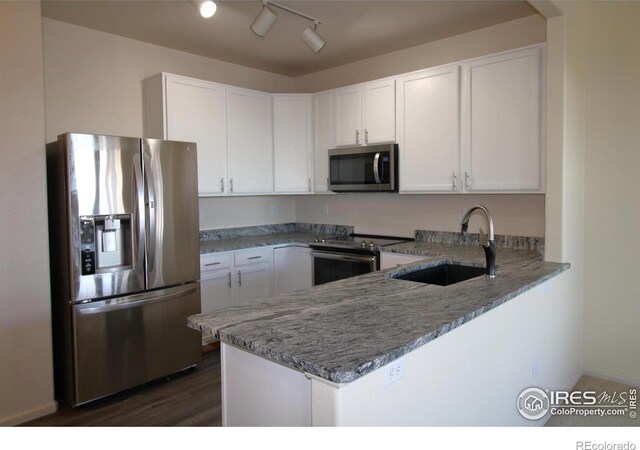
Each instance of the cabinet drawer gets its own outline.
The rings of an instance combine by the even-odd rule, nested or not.
[[[261,247],[259,248],[249,249],[235,252],[235,266],[240,266],[264,262],[270,262],[272,258],[271,256],[273,251],[271,247]]]
[[[201,255],[200,258],[200,270],[201,272],[214,270],[227,269],[231,267],[233,262],[232,257],[232,253],[224,252],[226,253],[216,253]]]

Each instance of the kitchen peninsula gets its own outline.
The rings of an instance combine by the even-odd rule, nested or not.
[[[314,287],[308,290],[281,295],[255,304],[235,307],[190,317],[188,326],[221,338],[223,425],[333,426],[338,425],[535,425],[518,414],[515,401],[522,390],[533,385],[570,388],[579,374],[574,362],[562,357],[563,301],[562,283],[556,282],[570,265],[544,262],[537,250],[497,248],[497,278],[479,277],[445,287],[395,279],[400,273],[448,262],[484,266],[484,256],[480,247],[427,239],[388,246],[383,252],[426,256],[423,261]]]

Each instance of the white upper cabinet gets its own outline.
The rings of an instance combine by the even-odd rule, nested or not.
[[[460,124],[459,117],[460,106],[459,67],[455,65],[417,72],[397,79],[397,134],[400,158],[399,175],[401,192],[460,192],[459,171],[460,139]]]
[[[198,188],[200,195],[214,195],[224,193],[225,180],[227,167],[226,154],[226,136],[225,87],[221,85],[185,77],[164,74],[145,81],[145,101],[147,109],[145,133],[147,137],[183,141],[196,142],[198,155]]]
[[[390,79],[352,86],[334,91],[334,118],[335,146],[363,145],[395,141],[395,80]]]
[[[364,84],[363,89],[364,94],[363,101],[363,132],[364,144],[371,144],[387,142],[394,142],[396,139],[395,88],[395,80],[390,79]]]
[[[358,85],[340,89],[335,91],[334,98],[334,118],[335,142],[336,146],[358,145],[362,143],[361,135],[362,115],[362,87]]]
[[[233,194],[237,193],[246,194],[269,193],[273,192],[273,144],[272,99],[270,94],[244,89],[228,87],[226,100],[227,104],[227,135],[229,192]]]
[[[463,102],[462,109],[462,153],[465,190],[470,192],[513,191],[524,191],[539,192],[543,190],[543,171],[544,155],[541,136],[541,48],[537,47],[486,58],[480,58],[464,64]]]
[[[273,95],[274,161],[274,192],[279,193],[307,193],[312,191],[312,151],[313,139],[312,116],[312,96],[304,94],[300,95]]]
[[[314,95],[313,101],[314,133],[314,156],[313,160],[314,172],[314,192],[328,192],[328,179],[329,175],[328,168],[328,150],[334,147],[333,128],[333,124],[332,120],[333,114],[333,94],[329,92]]]

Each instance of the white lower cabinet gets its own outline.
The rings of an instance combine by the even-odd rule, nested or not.
[[[404,254],[390,253],[386,253],[382,252],[380,256],[380,270],[383,270],[400,266],[420,261],[429,258],[425,256]]]
[[[201,276],[201,313],[210,313],[216,310],[228,307],[245,304],[269,298],[273,295],[273,266],[272,247],[260,247],[253,249],[205,254],[200,256]],[[203,337],[203,343],[211,342],[213,337]]]
[[[272,297],[273,262],[271,246],[259,248],[239,251],[235,251],[235,269],[237,288],[237,294],[236,296],[238,304],[246,304]]]
[[[308,289],[312,287],[312,262],[311,251],[307,246],[291,245],[274,248],[274,295],[279,295],[285,293]]]

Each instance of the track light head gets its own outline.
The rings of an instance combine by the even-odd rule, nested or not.
[[[209,18],[213,16],[217,10],[217,6],[214,1],[208,0],[198,0],[192,2],[196,7],[203,18]]]
[[[314,23],[313,27],[309,26],[302,32],[301,38],[316,54],[327,44],[317,32],[317,23]]]
[[[264,4],[260,12],[251,25],[251,29],[260,37],[264,37],[278,18],[277,14],[270,8],[265,4]]]

